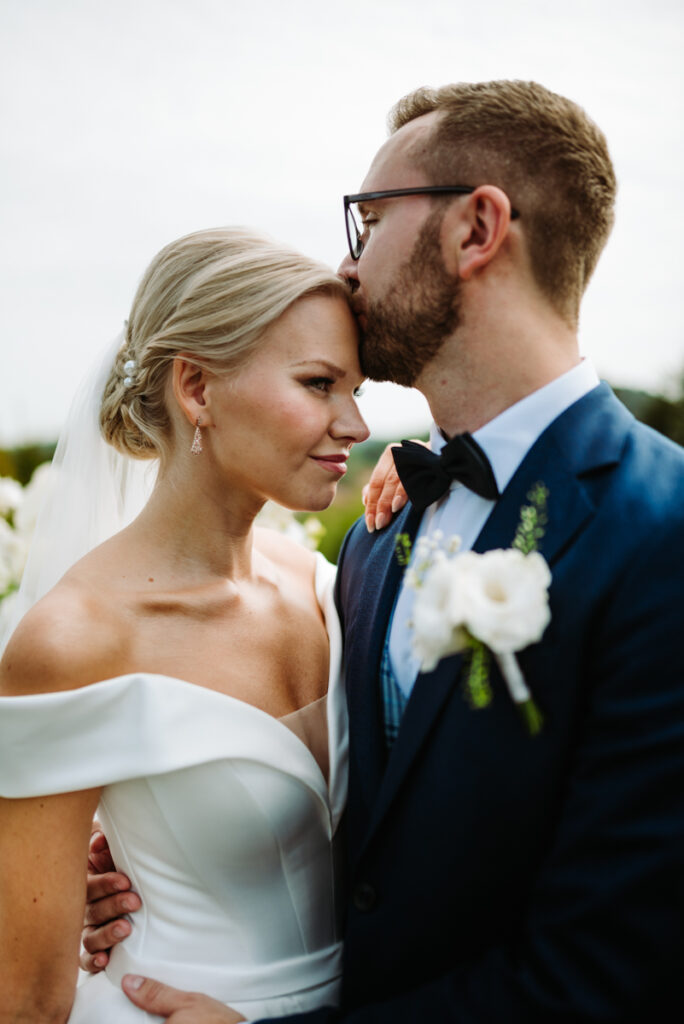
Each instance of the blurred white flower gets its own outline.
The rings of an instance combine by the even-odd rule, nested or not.
[[[35,469],[29,482],[23,490],[23,499],[14,517],[15,528],[29,541],[35,528],[37,517],[47,495],[51,489],[54,477],[54,471],[51,463],[43,463]]]
[[[303,523],[296,519],[295,513],[269,500],[264,506],[257,518],[257,524],[262,527],[272,529],[288,537],[303,546],[311,550],[316,550],[325,531],[325,527],[314,516],[308,516]]]
[[[4,519],[0,518],[0,599],[19,584],[26,560],[28,549],[28,543],[18,532],[11,528]]]
[[[52,477],[51,465],[47,463],[36,468],[28,485],[24,489],[16,480],[0,477],[0,604],[3,620],[7,618],[13,597],[12,592],[18,588],[25,567],[29,548],[37,517]]]
[[[24,493],[23,489],[19,483],[12,478],[6,477],[0,477],[0,517],[9,517],[10,514],[14,514],[21,505]]]

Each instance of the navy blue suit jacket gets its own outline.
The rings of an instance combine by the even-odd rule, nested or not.
[[[472,710],[463,696],[461,656],[450,657],[416,682],[391,756],[385,755],[378,680],[382,647],[402,572],[394,552],[396,532],[415,534],[419,519],[409,506],[386,531],[369,535],[361,521],[350,530],[340,556],[338,599],[345,635],[351,739],[347,827],[350,897],[346,929],[342,1009],[288,1017],[289,1022],[360,1024],[466,1024],[671,1021],[684,1019],[684,934],[684,451],[634,420],[604,383],[554,421],[529,452],[491,514],[473,550],[510,547],[529,488],[542,481],[548,489],[548,523],[539,547],[552,569],[551,622],[540,642],[519,654],[523,673],[546,719],[542,734],[528,735],[496,669],[492,669],[493,701],[486,709]]]

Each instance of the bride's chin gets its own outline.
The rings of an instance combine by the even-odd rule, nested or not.
[[[278,502],[295,511],[305,513],[307,512],[311,513],[323,511],[331,505],[337,493],[337,486],[336,483],[317,493],[309,493],[306,497],[295,503],[289,502]]]

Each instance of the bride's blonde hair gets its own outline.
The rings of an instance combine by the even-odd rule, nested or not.
[[[207,229],[187,235],[163,248],[148,267],[136,292],[125,333],[125,341],[116,358],[104,390],[99,419],[103,438],[124,454],[141,459],[163,457],[171,439],[170,419],[166,401],[166,385],[171,362],[180,352],[199,364],[227,374],[238,370],[257,348],[265,329],[299,299],[319,292],[348,298],[348,286],[329,267],[243,227]]]

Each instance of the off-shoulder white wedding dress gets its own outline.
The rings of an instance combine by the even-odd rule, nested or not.
[[[12,797],[47,795],[104,785],[99,813],[117,866],[128,875],[142,899],[142,910],[131,916],[132,935],[115,949],[106,972],[85,979],[78,989],[69,1024],[136,1024],[155,1019],[132,1006],[119,987],[124,972],[152,976],[177,987],[202,992],[237,1008],[248,1020],[302,1011],[338,1002],[341,951],[334,860],[334,840],[347,793],[347,715],[341,672],[341,636],[332,596],[333,568],[318,555],[316,590],[330,637],[331,657],[326,713],[329,768],[311,751],[325,746],[325,736],[316,738],[316,714],[296,713],[281,721],[240,700],[166,675],[131,674],[62,693],[0,699],[0,793]]]

